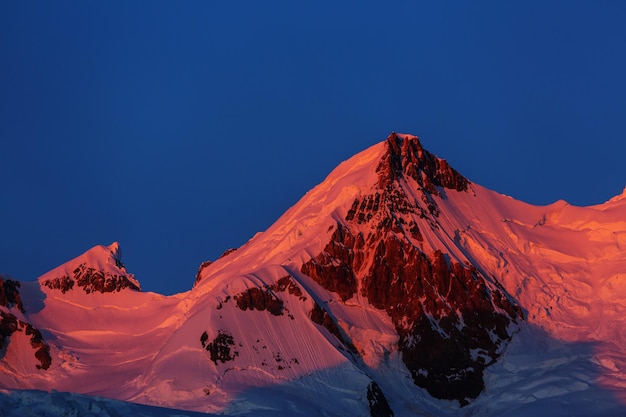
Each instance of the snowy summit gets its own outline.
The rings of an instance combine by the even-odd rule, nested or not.
[[[33,416],[53,412],[92,415],[150,412],[156,415],[182,415],[197,412],[231,415],[434,416],[621,415],[626,407],[626,285],[623,278],[626,267],[626,193],[597,206],[577,207],[561,202],[535,207],[477,185],[423,147],[416,135],[394,134],[343,162],[264,232],[212,262],[203,262],[196,277],[188,277],[191,290],[170,297],[141,291],[139,282],[124,268],[118,243],[93,248],[31,282],[0,279],[0,407],[14,417],[28,408]]]

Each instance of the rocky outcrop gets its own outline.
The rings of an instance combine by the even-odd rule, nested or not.
[[[325,288],[331,291],[338,293],[344,302],[355,294],[357,287],[357,280],[351,264],[353,252],[342,241],[342,228],[337,228],[333,235],[333,237],[327,245],[324,251],[310,261],[302,265],[301,272],[309,276]]]
[[[353,344],[342,332],[336,322],[330,314],[317,303],[314,303],[314,307],[309,313],[309,318],[315,323],[323,327],[339,341],[348,350],[353,353],[357,353],[357,349]]]
[[[479,395],[484,386],[482,375],[484,368],[497,359],[503,343],[511,337],[509,326],[521,317],[521,309],[511,303],[501,290],[488,284],[486,280],[474,267],[451,261],[448,256],[439,251],[427,256],[409,240],[400,238],[395,233],[381,233],[380,240],[372,239],[372,246],[362,246],[362,240],[352,234],[348,228],[338,225],[331,242],[322,257],[327,261],[324,265],[318,263],[313,278],[330,290],[350,288],[338,294],[344,301],[356,293],[356,286],[344,286],[346,276],[359,277],[362,295],[374,306],[389,313],[400,339],[398,346],[404,362],[411,373],[416,384],[425,388],[436,398],[457,399],[462,404]],[[364,268],[363,261],[369,252],[374,261]],[[322,314],[314,310],[318,323],[325,321]],[[330,326],[329,330],[341,340],[339,331]],[[337,265],[342,265],[344,269],[338,271]],[[315,263],[319,256],[308,263]],[[313,270],[307,267],[302,272]]]
[[[488,280],[472,265],[459,263],[441,251],[423,252],[423,226],[437,231],[440,212],[438,200],[444,196],[441,187],[463,192],[468,189],[469,182],[447,164],[422,148],[417,138],[392,135],[386,140],[387,151],[378,165],[378,187],[368,194],[355,200],[345,217],[345,222],[337,222],[333,234],[321,253],[302,265],[301,270],[325,288],[338,294],[344,302],[359,292],[375,307],[388,312],[399,336],[398,349],[415,382],[437,398],[458,400],[462,406],[484,389],[483,369],[494,362],[510,337],[517,320],[521,319],[521,311],[505,294],[495,280]],[[410,198],[405,189],[410,186],[415,187]],[[318,322],[323,315],[317,314]]]
[[[196,275],[195,281],[193,285],[195,287],[201,280],[202,276],[202,272],[207,268],[213,264],[213,261],[208,260],[203,262],[202,262],[200,266]],[[238,249],[236,248],[229,248],[221,254],[218,258],[219,259],[223,258],[236,251]]]
[[[71,290],[74,286],[74,281],[69,276],[65,275],[66,276],[59,277],[52,279],[45,280],[42,284],[51,289],[60,290],[63,294]]]
[[[285,276],[280,278],[276,283],[270,286],[270,290],[277,292],[286,292],[299,298],[300,301],[306,301],[307,297],[303,295],[301,288],[294,282],[290,276]]]
[[[201,280],[203,270],[204,270],[211,265],[212,265],[213,262],[209,260],[203,262],[202,263],[199,267],[196,276],[195,281],[193,286],[195,287]]]
[[[84,264],[82,264],[73,271],[75,281],[78,287],[81,287],[87,294],[97,291],[101,293],[114,292],[118,292],[125,288],[129,288],[138,291],[141,289],[124,275],[112,274],[108,272],[103,272],[95,269]]]
[[[30,342],[31,346],[35,351],[35,356],[40,363],[35,366],[39,369],[47,370],[50,366],[52,361],[50,354],[50,348],[48,344],[44,342],[42,333],[37,329],[28,323],[23,323],[24,327],[24,331],[27,336],[30,335]]]
[[[51,289],[59,290],[63,293],[71,290],[75,285],[83,289],[87,294],[95,292],[106,293],[118,292],[126,288],[138,291],[141,289],[135,283],[124,274],[113,274],[109,272],[104,272],[83,263],[73,270],[72,278],[66,275],[51,279],[47,279],[42,282],[45,286]]]
[[[376,382],[372,381],[367,388],[367,395],[368,403],[370,410],[370,417],[393,417],[394,414],[388,403],[388,402],[382,391]]]
[[[9,308],[14,306],[24,313],[24,309],[19,292],[19,289],[21,285],[19,281],[17,281],[0,277],[0,305]]]
[[[207,342],[209,337],[206,331],[202,333],[200,340],[203,347],[210,354],[210,359],[216,366],[218,362],[224,363],[234,360],[240,353],[232,348],[232,352],[230,347],[234,347],[235,343],[232,335],[224,330],[219,330],[217,335],[211,342]]]
[[[290,276],[286,276],[281,278],[272,285],[265,285],[262,287],[255,287],[249,288],[237,294],[233,298],[238,308],[242,310],[248,310],[267,311],[273,315],[280,316],[287,310],[282,299],[276,293],[287,292],[298,297],[300,301],[305,301],[306,299],[298,285],[292,280]],[[221,309],[224,303],[229,301],[230,297],[228,297],[218,305],[218,309]],[[294,318],[290,313],[289,318]]]
[[[519,318],[519,312],[498,289],[489,287],[485,280],[475,268],[450,261],[447,256],[438,251],[428,256],[409,245],[403,245],[393,238],[388,238],[377,246],[375,256],[381,256],[363,280],[363,293],[373,305],[386,311],[392,319],[400,338],[398,348],[416,384],[425,388],[436,398],[457,399],[463,405],[469,399],[477,397],[484,387],[482,377],[483,369],[497,359],[502,343],[510,338],[509,325]]]
[[[29,323],[20,320],[13,314],[9,311],[0,311],[0,353],[4,351],[10,341],[11,336],[18,332],[23,332],[30,337],[30,345],[34,349],[36,358],[40,363],[36,365],[37,369],[47,370],[51,364],[50,348],[48,344],[44,342],[43,337],[41,332]],[[0,305],[8,309],[15,307],[24,313],[25,311],[19,292],[21,286],[20,282],[8,279],[4,279],[0,278]]]
[[[438,194],[436,186],[442,187],[459,191],[464,191],[468,189],[469,181],[449,165],[446,161],[435,156],[423,148],[418,138],[414,136],[409,136],[402,138],[394,132],[386,139],[387,151],[376,168],[379,175],[379,187],[382,188],[405,175],[415,180],[420,187],[434,194]]]
[[[4,349],[11,335],[17,331],[19,322],[17,318],[12,314],[0,311],[0,350]]]
[[[244,311],[249,309],[252,310],[264,311],[266,310],[273,315],[279,316],[283,314],[284,305],[282,300],[276,296],[273,292],[268,289],[262,288],[249,288],[233,297],[236,303],[237,307]]]

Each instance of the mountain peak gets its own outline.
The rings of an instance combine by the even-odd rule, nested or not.
[[[424,388],[436,398],[457,399],[462,406],[479,395],[484,387],[483,370],[496,361],[522,316],[521,311],[507,296],[505,291],[455,251],[456,243],[445,243],[450,237],[443,234],[439,214],[446,208],[444,188],[460,192],[466,191],[471,183],[445,162],[424,149],[417,136],[393,133],[387,137],[376,163],[377,188],[357,196],[344,218],[330,229],[333,233],[323,250],[302,265],[300,271],[329,291],[336,293],[343,303],[364,297],[371,306],[388,313],[398,335],[398,350],[416,385]]]
[[[414,179],[421,187],[434,194],[439,194],[435,187],[442,187],[459,191],[466,191],[470,182],[448,164],[446,160],[437,157],[423,148],[417,136],[392,132],[385,141],[386,151],[376,170],[379,176],[379,186],[383,187],[392,182],[406,176]]]
[[[425,150],[416,135],[394,134],[345,160],[266,230],[213,262],[202,263],[193,290],[172,296],[130,291],[139,287],[123,265],[119,243],[97,246],[39,278],[33,285],[0,278],[0,388],[54,389],[220,414],[263,413],[270,408],[273,414],[371,416],[412,415],[483,415],[500,414],[529,415],[540,408],[550,411],[569,403],[566,412],[581,406],[581,414],[598,414],[596,404],[602,403],[601,414],[620,415],[623,409],[626,337],[618,330],[625,327],[626,288],[624,284],[626,193],[604,206],[576,207],[561,201],[543,207],[530,205],[469,182],[441,159]],[[438,402],[429,397],[457,401],[462,411],[449,402]]]
[[[106,247],[107,250],[110,251],[113,256],[114,259],[121,262],[121,249],[119,244],[120,243],[116,241]]]
[[[75,259],[72,262],[79,260],[91,267],[104,271],[116,274],[117,273],[126,273],[125,265],[122,262],[122,251],[119,242],[115,241],[109,245],[97,245],[91,248]]]
[[[60,290],[64,293],[71,290],[75,284],[80,287],[88,294],[92,292],[118,292],[123,289],[128,288],[140,291],[140,286],[134,275],[127,272],[125,267],[121,260],[122,251],[118,242],[114,242],[108,246],[98,245],[93,247],[81,255],[46,273],[39,278],[44,285],[51,289]]]

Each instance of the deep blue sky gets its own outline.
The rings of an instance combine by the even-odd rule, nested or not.
[[[170,294],[191,288],[198,265],[264,230],[341,161],[384,138],[392,131],[418,134],[427,148],[445,159],[474,182],[534,204],[546,204],[561,198],[578,205],[598,204],[619,193],[626,184],[626,1],[571,1],[343,2],[257,1],[185,2],[5,1],[0,3],[0,271],[27,281],[97,245],[120,241],[128,270],[135,273],[144,289]]]

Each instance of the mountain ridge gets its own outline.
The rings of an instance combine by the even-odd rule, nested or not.
[[[14,301],[0,308],[4,314],[19,316],[44,332],[42,341],[50,346],[49,370],[36,369],[13,331],[0,354],[0,388],[60,389],[148,404],[208,412],[240,414],[247,410],[286,410],[295,402],[305,414],[356,415],[409,415],[416,411],[438,415],[484,415],[494,400],[504,410],[513,407],[493,381],[519,389],[520,396],[534,388],[514,385],[519,373],[541,379],[538,369],[519,363],[519,349],[531,349],[537,359],[545,354],[524,343],[546,343],[553,337],[573,345],[553,344],[591,374],[600,368],[597,384],[560,383],[551,393],[570,386],[561,394],[536,393],[536,401],[554,401],[576,389],[596,398],[606,389],[619,394],[625,364],[620,312],[626,311],[626,292],[619,275],[626,262],[620,248],[626,246],[626,205],[618,198],[599,206],[579,207],[557,202],[548,206],[534,206],[500,195],[466,179],[446,162],[424,149],[416,136],[396,133],[342,163],[265,231],[213,262],[202,263],[191,290],[172,296],[143,292],[121,262],[120,245],[99,246],[18,288],[24,311]],[[598,343],[590,354],[577,344]],[[575,378],[554,365],[565,382]],[[323,404],[310,399],[308,391],[326,399]]]

